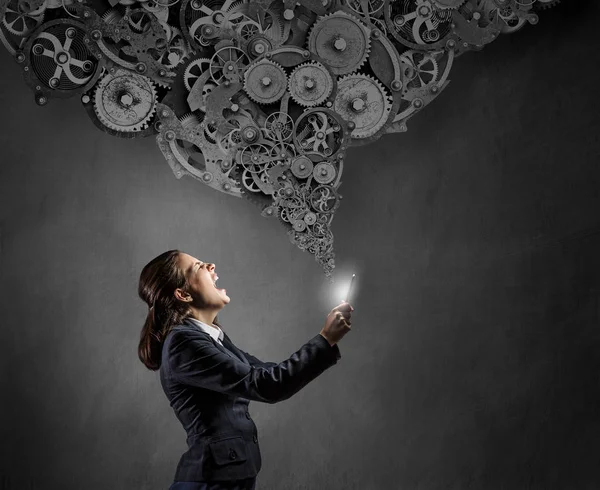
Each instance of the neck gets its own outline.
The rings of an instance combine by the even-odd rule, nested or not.
[[[196,319],[210,326],[213,326],[213,323],[217,315],[218,310],[198,309],[192,307],[192,312],[191,316]]]

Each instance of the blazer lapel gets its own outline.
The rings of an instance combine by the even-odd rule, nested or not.
[[[241,351],[234,345],[225,332],[223,332],[224,334],[223,341],[223,345],[230,351],[234,354],[244,363],[249,365],[249,363]]]

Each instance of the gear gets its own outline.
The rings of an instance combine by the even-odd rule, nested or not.
[[[301,153],[324,156],[333,158],[340,150],[344,143],[345,137],[344,131],[342,128],[343,120],[341,115],[332,110],[321,108],[309,110],[303,113],[297,120],[294,135],[294,143],[296,147]]]
[[[209,69],[210,63],[210,59],[206,58],[197,58],[190,62],[186,67],[183,76],[183,80],[185,88],[190,92],[195,82],[200,76],[204,72]]]
[[[333,181],[336,175],[336,171],[334,167],[331,163],[324,161],[326,162],[320,162],[314,166],[313,172],[313,176],[316,182],[320,184],[327,184]]]
[[[276,63],[266,59],[263,59],[249,66],[244,73],[244,90],[251,99],[260,104],[270,104],[279,100],[285,94],[288,80],[283,67]]]
[[[425,51],[413,50],[408,50],[400,55],[400,60],[410,67],[409,73],[404,75],[408,79],[406,83],[408,88],[422,88],[437,81],[439,73],[439,65],[433,53]]]
[[[328,98],[332,91],[334,86],[334,82],[332,77],[327,68],[322,64],[318,62],[309,62],[298,66],[291,74],[288,85],[291,97],[299,104],[305,107],[314,107],[320,105]]]
[[[226,80],[233,82],[240,81],[243,73],[249,64],[249,59],[244,51],[233,46],[227,46],[218,50],[211,58],[209,67],[212,78],[218,85]]]
[[[121,132],[136,132],[144,129],[154,114],[157,100],[157,94],[153,83],[150,78],[122,69],[116,69],[114,73],[108,73],[97,83],[94,99],[94,110],[100,121],[109,128]]]
[[[392,100],[385,88],[379,81],[367,75],[359,74],[352,74],[338,79],[338,89],[334,104],[334,110],[343,118],[356,124],[351,134],[351,138],[366,138],[374,135],[383,127],[389,117],[392,106]]]
[[[322,184],[313,189],[310,195],[309,201],[312,208],[319,213],[324,214],[333,214],[340,204],[340,200],[337,191],[331,186]],[[324,227],[320,227],[321,230]]]
[[[297,157],[292,160],[291,171],[295,177],[304,179],[312,175],[313,169],[313,162],[307,157],[302,155]]]
[[[269,138],[276,142],[285,141],[289,140],[292,136],[294,128],[294,123],[292,118],[289,114],[282,112],[274,112],[268,116],[265,122],[265,128]]]
[[[357,18],[343,11],[337,11],[323,17],[314,24],[309,35],[308,44],[308,49],[321,58],[325,62],[332,73],[336,75],[342,75],[354,72],[363,65],[369,55],[370,47],[370,36],[371,30]]]
[[[23,37],[27,36],[40,25],[44,22],[46,8],[46,4],[44,3],[36,9],[28,12],[21,11],[18,0],[12,0],[7,4],[5,13],[2,19],[2,24],[6,29],[7,31],[16,36]]]

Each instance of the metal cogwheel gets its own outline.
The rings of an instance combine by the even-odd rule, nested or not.
[[[280,100],[286,91],[288,81],[287,76],[282,66],[270,60],[264,59],[249,66],[244,73],[244,90],[251,99],[260,104],[270,104]]]
[[[370,51],[370,29],[357,18],[343,11],[338,11],[324,16],[313,25],[308,40],[308,49],[324,61],[333,74],[340,75],[351,73],[360,68],[367,59]]]
[[[290,170],[295,177],[303,179],[308,177],[312,175],[313,169],[313,162],[306,156],[301,155],[293,159]]]
[[[94,111],[101,122],[110,129],[123,132],[135,132],[144,129],[154,114],[157,100],[157,94],[152,80],[145,76],[122,69],[116,69],[114,73],[107,73],[97,84],[94,96]]]
[[[305,107],[314,107],[319,105],[327,99],[333,90],[334,84],[333,78],[328,70],[323,64],[314,61],[299,65],[290,75],[288,84],[290,94],[293,100]]]
[[[207,58],[196,58],[187,65],[183,74],[183,80],[185,88],[190,92],[195,82],[204,72],[208,70],[210,66],[211,60]]]
[[[434,53],[426,51],[416,50],[408,50],[401,54],[399,59],[411,68],[405,74],[406,84],[408,88],[422,88],[437,81],[439,73],[439,65]]]
[[[34,10],[25,12],[21,10],[19,2],[17,0],[13,0],[7,3],[5,13],[2,19],[2,24],[8,32],[16,36],[23,37],[27,36],[34,30],[44,22],[45,12],[47,7],[45,2]]]
[[[320,162],[314,166],[313,172],[313,176],[316,182],[320,184],[327,184],[333,181],[336,175],[336,171],[334,166],[328,162]]]
[[[379,81],[372,77],[358,73],[343,77],[338,80],[338,89],[334,104],[334,111],[341,115],[345,120],[354,122],[355,126],[351,133],[351,138],[366,138],[372,136],[382,128],[388,119],[392,106],[392,100],[385,88]]]

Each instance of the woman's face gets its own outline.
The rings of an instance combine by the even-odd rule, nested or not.
[[[206,263],[194,257],[184,253],[180,253],[178,260],[179,264],[187,279],[189,286],[187,290],[193,300],[191,304],[195,307],[201,309],[220,309],[230,302],[230,298],[226,295],[226,290],[217,288],[214,283],[218,277],[215,269],[215,265],[211,263]]]

